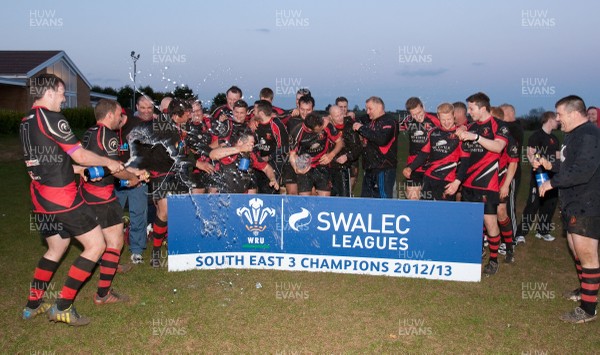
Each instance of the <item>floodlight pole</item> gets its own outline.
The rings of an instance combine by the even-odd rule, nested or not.
[[[137,89],[136,84],[136,76],[137,72],[136,63],[139,58],[140,58],[140,54],[136,54],[138,55],[136,57],[135,51],[131,51],[130,55],[133,61],[133,80],[134,84],[133,93],[132,105],[131,106],[133,112],[135,107],[135,103],[136,89]]]

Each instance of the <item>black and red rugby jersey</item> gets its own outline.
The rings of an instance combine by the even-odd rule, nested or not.
[[[93,152],[101,156],[110,158],[114,160],[119,160],[119,138],[117,133],[102,125],[102,123],[88,129],[85,133],[82,140],[82,144],[84,148]],[[115,178],[112,174],[99,181],[85,181],[81,186],[81,193],[84,200],[89,204],[101,204],[110,202],[115,200],[116,196],[114,192],[114,182]]]
[[[255,131],[256,140],[255,149],[258,152],[260,157],[269,157],[270,161],[276,160],[278,155],[282,155],[285,146],[286,150],[289,144],[289,139],[287,130],[279,118],[272,118],[266,123],[259,123]]]
[[[70,155],[82,146],[71,130],[68,121],[61,113],[50,111],[44,107],[35,106],[22,120],[20,127],[20,137],[24,154],[24,158],[28,174],[32,180],[30,190],[34,213],[60,213],[69,211],[81,205],[83,201],[77,190],[73,168],[73,162]]]
[[[510,134],[508,137],[508,142],[500,157],[499,162],[499,186],[501,187],[504,183],[507,175],[508,167],[509,163],[518,163],[520,159],[519,154],[518,142]]]
[[[461,144],[460,140],[456,134],[456,128],[449,130],[445,130],[439,126],[431,130],[428,135],[428,139],[416,158],[409,166],[414,171],[416,167],[422,166],[425,171],[425,175],[433,179],[451,182],[455,180],[457,176],[457,168],[461,154]]]
[[[463,154],[461,158],[461,164],[465,163],[466,169],[466,177],[463,186],[470,188],[499,192],[499,184],[498,173],[500,153],[496,153],[485,149],[482,145],[475,141],[465,141],[462,145]],[[482,137],[493,140],[499,139],[508,142],[509,131],[502,121],[490,116],[488,119],[471,123],[468,127],[468,131],[477,134]]]
[[[429,131],[436,127],[440,127],[440,122],[438,118],[426,112],[422,122],[416,121],[412,116],[408,116],[400,125],[400,131],[407,131],[409,138],[409,154],[407,158],[407,166],[411,164],[415,159],[417,155],[425,145]],[[415,170],[420,173],[425,171],[423,165]]]
[[[304,124],[300,125],[296,125],[290,133],[290,141],[291,151],[294,151],[299,156],[303,154],[309,154],[311,157],[311,167],[318,167],[320,158],[329,151],[332,144],[340,138],[340,132],[338,132],[332,124],[327,124],[320,133],[316,133],[306,128]]]

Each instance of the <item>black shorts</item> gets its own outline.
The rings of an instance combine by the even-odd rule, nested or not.
[[[279,194],[279,191],[274,189],[270,184],[270,180],[269,179],[264,172],[257,170],[254,171],[255,175],[255,178],[256,184],[258,191],[259,194]],[[279,183],[279,177],[275,176],[277,177]]]
[[[61,238],[65,239],[77,237],[90,231],[95,228],[98,224],[92,210],[89,205],[84,203],[72,211],[53,214],[43,214],[35,213],[33,217],[34,221],[32,221],[42,237],[47,238],[59,234]]]
[[[189,192],[189,188],[181,180],[176,174],[170,174],[168,175],[162,176],[151,179],[149,193],[153,194],[152,195],[152,200],[157,201],[163,199],[170,195],[179,194],[184,194]]]
[[[410,179],[406,179],[406,187],[421,187],[423,186],[424,172],[420,172],[414,171],[411,174]]]
[[[508,202],[509,198],[509,196],[505,196],[507,197],[501,198],[499,196],[499,204],[505,203],[504,204]]]
[[[249,169],[245,172],[237,170],[235,166],[234,169],[226,168],[217,172],[213,176],[216,183],[214,187],[221,193],[247,193],[248,189],[257,189],[255,174],[253,169]]]
[[[561,218],[563,223],[563,227],[568,233],[572,233],[587,237],[598,240],[600,240],[600,216],[570,216],[563,212],[562,211]]]
[[[297,184],[297,175],[290,163],[289,162],[284,165],[282,175],[282,180],[284,184]]]
[[[213,174],[210,174],[206,173],[205,178],[205,188],[207,189],[212,188],[216,188],[218,187],[218,183],[220,180],[220,179],[216,170]]]
[[[424,175],[423,184],[423,188],[421,192],[421,199],[426,200],[438,200],[455,201],[455,195],[446,195],[445,192],[446,186],[449,182],[442,180],[438,180]]]
[[[191,174],[191,175],[190,179],[192,183],[193,188],[202,189],[208,188],[210,184],[210,178],[208,173],[204,171],[196,170]]]
[[[497,214],[497,207],[499,203],[499,193],[494,191],[473,189],[474,188],[463,187],[461,199],[467,202],[484,202],[484,214],[493,215]]]
[[[305,174],[299,174],[297,177],[298,191],[299,193],[312,191],[313,186],[317,191],[331,191],[331,178],[329,168],[325,166],[319,166],[312,168]]]
[[[351,167],[344,167],[340,168],[329,168],[332,186],[331,191],[331,196],[351,197],[352,192],[350,184],[351,174]]]
[[[250,177],[249,175],[250,180],[248,185],[248,189],[252,189],[257,190],[258,188],[258,186],[256,176],[256,171],[257,170],[253,169],[249,172]]]
[[[122,221],[123,214],[123,210],[117,199],[108,203],[100,204],[94,204],[90,205],[91,210],[92,210],[96,217],[97,224],[99,224],[102,229],[117,225],[124,222]]]

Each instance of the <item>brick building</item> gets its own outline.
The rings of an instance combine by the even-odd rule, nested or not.
[[[104,97],[108,96],[91,92],[91,84],[64,51],[0,51],[0,109],[14,110],[20,112],[27,112],[33,103],[32,97],[29,93],[29,82],[37,75],[44,73],[54,74],[61,78],[66,84],[65,93],[66,101],[62,107],[90,107],[98,96]]]

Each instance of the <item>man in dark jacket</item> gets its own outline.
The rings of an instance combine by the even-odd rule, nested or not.
[[[556,174],[540,186],[539,191],[542,197],[551,189],[558,188],[564,228],[567,232],[568,243],[574,258],[581,287],[568,294],[569,299],[577,300],[579,294],[581,303],[579,307],[568,313],[563,314],[559,319],[571,323],[584,323],[596,319],[596,310],[598,290],[600,283],[600,267],[598,255],[598,241],[600,237],[600,131],[596,125],[588,121],[584,102],[580,97],[572,95],[561,99],[555,104],[558,121],[561,125],[561,129],[566,135],[561,151],[560,163],[553,163],[543,158],[532,162],[534,169],[541,165],[548,170],[552,169]]]
[[[373,96],[366,100],[366,108],[369,121],[357,122],[353,123],[353,130],[357,131],[363,139],[363,165],[364,173],[361,197],[384,198],[392,198],[394,186],[396,181],[397,153],[397,140],[398,130],[397,121],[393,118],[385,113],[385,105],[381,98]]]
[[[331,121],[337,131],[342,133],[342,138],[344,143],[344,147],[334,158],[330,164],[330,171],[332,182],[332,188],[331,195],[336,196],[351,197],[351,169],[354,162],[358,160],[362,152],[362,147],[359,134],[351,128],[355,121],[349,116],[344,116],[343,109],[336,105],[330,108],[329,112]]]

